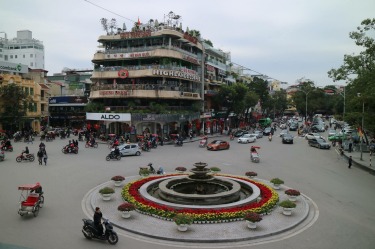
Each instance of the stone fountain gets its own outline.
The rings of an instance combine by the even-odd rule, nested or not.
[[[210,173],[207,163],[201,162],[197,162],[191,170],[189,175],[173,176],[152,181],[144,186],[140,190],[141,194],[147,199],[157,202],[164,205],[176,208],[180,207],[183,208],[219,208],[225,206],[239,205],[250,202],[255,201],[260,194],[259,189],[254,185],[248,182],[224,176],[215,176]]]

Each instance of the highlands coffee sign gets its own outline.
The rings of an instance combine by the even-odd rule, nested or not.
[[[119,121],[131,121],[131,114],[129,113],[86,113],[86,118],[87,120],[106,121],[110,121],[114,122]]]

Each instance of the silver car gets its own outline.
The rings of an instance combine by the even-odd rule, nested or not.
[[[257,138],[256,134],[246,134],[242,135],[242,136],[238,138],[238,143],[248,143],[255,142]]]
[[[121,156],[125,156],[134,155],[138,156],[141,155],[141,150],[138,145],[139,144],[123,144],[119,146],[118,147],[118,148],[120,152]]]

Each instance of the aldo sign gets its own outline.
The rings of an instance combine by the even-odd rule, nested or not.
[[[86,113],[86,119],[88,120],[107,121],[131,121],[131,114],[129,113]]]

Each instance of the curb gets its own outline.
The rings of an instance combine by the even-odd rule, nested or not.
[[[371,173],[369,174],[375,175],[375,169],[365,165],[360,162],[357,162],[359,161],[353,159],[352,164],[353,162],[353,165],[365,171]],[[349,157],[346,152],[344,152],[343,156],[344,156],[347,161]],[[341,153],[336,149],[335,149],[338,154]]]

